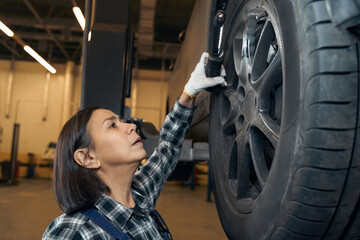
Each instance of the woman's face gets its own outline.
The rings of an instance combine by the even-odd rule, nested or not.
[[[98,159],[102,165],[115,166],[117,165],[138,162],[145,158],[146,154],[140,137],[136,132],[136,125],[125,123],[119,119],[119,117],[111,111],[104,109],[98,109],[93,112],[88,123],[87,128],[92,140],[91,153]]]

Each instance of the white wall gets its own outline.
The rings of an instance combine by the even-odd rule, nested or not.
[[[126,100],[126,105],[131,108],[131,116],[140,119],[144,119],[145,121],[153,123],[159,131],[165,118],[166,114],[166,103],[168,95],[168,81],[170,74],[169,72],[154,71],[148,70],[133,70],[133,76],[132,85],[131,98]]]
[[[4,160],[4,157],[8,158],[8,155],[11,150],[11,146],[13,126],[15,122],[20,124],[19,156],[19,160],[26,161],[26,154],[29,152],[35,153],[37,159],[39,158],[47,146],[49,142],[56,142],[60,131],[63,125],[68,118],[63,116],[65,107],[70,105],[71,109],[71,115],[77,111],[80,106],[81,82],[81,66],[75,66],[73,73],[73,79],[71,87],[71,102],[65,101],[65,72],[66,68],[65,64],[55,64],[54,66],[57,70],[56,75],[51,75],[48,96],[48,110],[46,116],[46,120],[43,120],[45,108],[44,107],[44,90],[47,71],[41,65],[36,62],[28,62],[16,61],[14,67],[13,82],[11,96],[9,118],[6,117],[6,99],[8,95],[7,89],[10,70],[10,61],[0,60],[0,125],[3,129],[2,134],[2,142],[0,142],[0,161]],[[131,108],[132,116],[143,119],[149,122],[153,122],[156,128],[159,130],[166,114],[166,104],[168,84],[167,83],[169,72],[138,70],[134,70],[133,74],[132,91],[131,99],[126,99],[126,104]]]
[[[0,147],[0,152],[10,152],[11,148],[12,134],[14,123],[20,123],[19,153],[26,153],[31,152],[37,154],[41,154],[45,149],[49,142],[56,142],[59,131],[64,120],[62,112],[65,104],[73,106],[72,110],[76,111],[79,106],[79,102],[64,103],[63,99],[64,93],[65,65],[54,65],[58,72],[54,75],[51,75],[49,84],[47,104],[47,114],[46,111],[44,99],[45,83],[47,71],[39,64],[35,62],[29,62],[15,61],[14,66],[13,81],[10,102],[10,111],[7,112],[8,82],[10,71],[10,61],[6,61],[0,60],[0,124],[3,129],[2,140]],[[79,67],[75,67],[72,90],[74,95],[80,95],[80,84]]]

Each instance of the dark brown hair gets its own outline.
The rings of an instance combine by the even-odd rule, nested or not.
[[[78,112],[70,119],[66,122],[59,136],[57,144],[54,165],[54,187],[57,200],[62,211],[66,213],[71,213],[81,209],[85,209],[92,206],[96,200],[100,197],[100,192],[110,191],[109,187],[96,175],[95,170],[85,168],[76,163],[73,156],[76,150],[82,148],[90,148],[91,142],[91,137],[88,133],[87,129],[87,125],[94,110],[98,109],[100,107],[89,107]]]

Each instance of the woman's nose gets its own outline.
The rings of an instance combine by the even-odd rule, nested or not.
[[[133,131],[136,132],[136,130],[137,126],[133,123],[129,123],[128,128],[128,132],[129,134],[133,132]]]

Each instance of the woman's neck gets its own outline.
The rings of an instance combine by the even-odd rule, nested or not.
[[[106,195],[108,195],[109,196],[126,207],[129,208],[134,208],[136,204],[135,205],[135,201],[132,195],[131,188],[129,190],[125,189],[127,190],[121,191],[124,189],[118,189],[112,190],[112,192]]]
[[[116,168],[102,169],[100,168],[97,173],[104,182],[110,189],[111,193],[104,193],[106,194],[126,207],[131,208],[135,208],[135,203],[134,199],[132,195],[131,187],[133,178],[136,171],[137,167],[129,166],[120,166]]]

